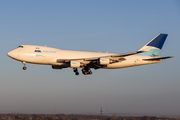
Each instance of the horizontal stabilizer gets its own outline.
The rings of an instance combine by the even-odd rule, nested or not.
[[[143,59],[144,61],[148,61],[159,60],[166,59],[174,57],[175,56],[169,56],[165,57],[159,57],[147,59]]]

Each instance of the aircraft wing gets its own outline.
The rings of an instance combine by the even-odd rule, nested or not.
[[[113,55],[103,56],[95,57],[85,58],[71,59],[57,59],[58,64],[59,63],[63,63],[73,61],[94,61],[99,59],[100,58],[111,58],[112,59],[118,57],[123,57],[133,55],[138,53],[142,53],[144,51],[136,51],[138,52],[134,52],[125,54],[119,54]]]
[[[99,65],[97,62],[98,60],[102,58],[105,59],[109,59],[110,63],[114,63],[126,60],[126,59],[122,57],[133,55],[138,53],[142,53],[144,51],[138,51],[136,52],[129,53],[123,54],[119,54],[104,56],[94,57],[86,58],[70,59],[57,59],[57,61],[55,62],[60,63],[69,63],[71,61],[79,61],[81,65],[82,64],[83,66],[87,66],[97,68],[101,68],[105,65]]]
[[[135,54],[145,52],[143,51],[137,51],[135,52],[124,54],[111,55],[111,57],[123,57],[133,55]]]

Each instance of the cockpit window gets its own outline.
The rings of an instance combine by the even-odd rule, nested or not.
[[[18,48],[23,48],[23,46],[19,46]]]
[[[33,52],[41,52],[41,50],[36,50]]]

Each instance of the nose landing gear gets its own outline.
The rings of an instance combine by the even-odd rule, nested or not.
[[[26,62],[23,62],[24,66],[23,65],[23,70],[26,70],[27,68],[26,66]]]
[[[79,75],[78,69],[76,68],[75,67],[73,71],[75,72],[75,75]]]

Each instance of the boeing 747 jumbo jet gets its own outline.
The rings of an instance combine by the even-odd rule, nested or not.
[[[26,63],[42,64],[47,65],[52,65],[53,70],[54,69],[59,69],[66,68],[70,67],[73,68],[76,75],[80,75],[77,68],[82,68],[82,73],[85,75],[92,74],[91,68],[98,69],[102,68],[107,69],[123,68],[148,64],[157,63],[161,62],[164,59],[170,58],[173,56],[163,57],[158,56],[162,48],[167,36],[167,34],[158,34],[158,35],[137,51],[135,52],[123,54],[112,53],[90,52],[86,51],[64,50],[50,47],[35,45],[21,45],[17,48],[7,53],[8,56],[16,60],[21,61],[24,65],[23,70],[26,70]]]

